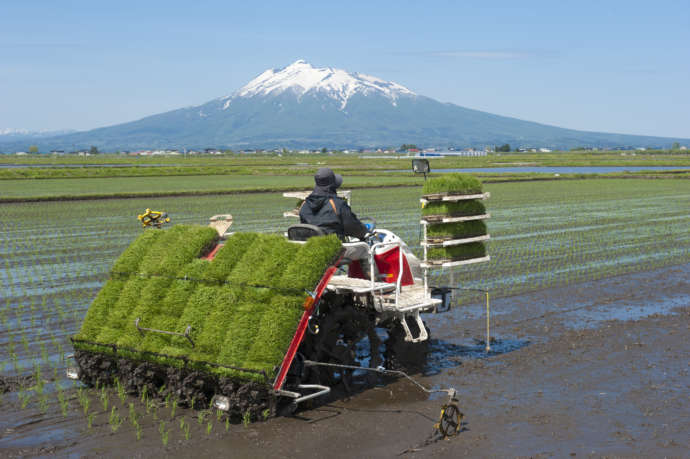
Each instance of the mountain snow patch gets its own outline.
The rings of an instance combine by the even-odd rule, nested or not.
[[[282,69],[268,69],[232,95],[221,99],[225,101],[223,110],[228,108],[232,99],[236,97],[247,98],[257,96],[277,95],[287,91],[292,91],[300,98],[306,94],[323,94],[340,102],[340,111],[346,107],[349,99],[355,94],[380,94],[390,99],[392,104],[396,106],[396,100],[401,94],[410,95],[416,95],[412,91],[401,85],[371,76],[357,73],[349,73],[345,70],[329,68],[315,68],[303,60],[299,60]]]

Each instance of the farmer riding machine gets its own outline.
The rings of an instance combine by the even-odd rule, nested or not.
[[[177,225],[169,229],[146,229],[115,262],[108,280],[89,309],[80,332],[72,338],[77,366],[70,374],[88,384],[121,384],[128,392],[171,397],[194,407],[215,406],[234,418],[260,420],[297,407],[302,402],[329,394],[335,388],[348,392],[371,383],[371,375],[384,374],[402,375],[421,370],[428,350],[429,332],[420,314],[448,311],[453,287],[431,287],[429,271],[490,260],[481,243],[489,238],[482,220],[489,217],[480,201],[489,196],[476,181],[457,190],[451,181],[441,190],[425,187],[422,212],[421,260],[391,231],[377,228],[372,219],[368,225],[370,231],[365,241],[341,241],[334,235],[325,236],[320,228],[307,225],[291,225],[285,235],[231,232],[232,216],[213,216],[210,227]],[[443,389],[452,401],[456,391]]]

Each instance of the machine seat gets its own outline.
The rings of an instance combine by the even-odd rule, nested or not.
[[[319,227],[314,225],[306,224],[296,224],[290,226],[287,231],[288,240],[293,241],[305,241],[311,237],[318,236],[324,236],[327,234]]]

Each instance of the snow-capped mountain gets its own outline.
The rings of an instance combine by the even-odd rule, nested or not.
[[[32,131],[30,131],[26,129],[4,128],[0,128],[0,136],[9,135],[25,135],[30,133]]]
[[[0,136],[13,137],[45,137],[61,135],[76,132],[76,130],[69,129],[53,130],[40,130],[34,131],[27,129],[5,128],[0,128]]]
[[[401,94],[410,95],[415,95],[412,91],[401,85],[364,74],[350,73],[344,70],[331,68],[316,68],[303,60],[298,60],[292,64],[282,69],[268,69],[232,95],[221,98],[224,103],[222,109],[227,109],[234,98],[248,98],[258,96],[273,96],[286,92],[290,92],[301,98],[307,95],[324,95],[339,102],[341,110],[345,109],[350,98],[356,94],[368,95],[379,94],[390,100],[392,105],[396,106],[396,100]]]
[[[53,137],[34,138],[30,141],[42,150],[97,147],[104,151],[127,150],[143,148],[189,148],[226,147],[235,149],[284,147],[295,148],[398,146],[403,143],[432,146],[482,147],[486,145],[508,143],[514,146],[565,148],[584,145],[600,146],[670,146],[673,141],[688,143],[688,139],[673,139],[576,131],[492,114],[438,101],[415,93],[402,85],[367,75],[331,68],[316,68],[301,59],[284,68],[267,70],[230,95],[196,106],[183,108],[118,125]],[[29,140],[4,137],[0,138],[0,152],[26,148]]]

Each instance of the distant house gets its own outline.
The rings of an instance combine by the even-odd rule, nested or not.
[[[552,152],[552,150],[548,148],[539,148],[539,152],[545,153]]]

